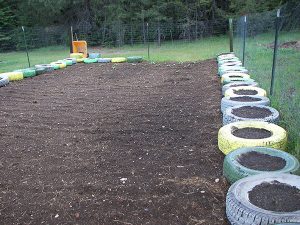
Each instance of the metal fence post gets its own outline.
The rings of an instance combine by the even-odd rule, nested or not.
[[[274,92],[274,83],[275,79],[276,65],[277,57],[278,43],[278,39],[280,23],[280,9],[278,9],[277,12],[277,16],[275,22],[275,34],[274,49],[273,56],[272,73],[271,80],[270,91],[270,95],[272,96]]]
[[[244,67],[245,65],[245,55],[246,43],[246,39],[247,23],[247,17],[245,14],[243,22],[243,52],[242,61]]]
[[[30,62],[28,50],[26,39],[24,26],[22,26],[23,35],[25,47],[26,49],[27,58],[29,67],[30,67]]]
[[[149,35],[149,23],[147,23],[146,27],[147,25],[147,31],[146,29],[147,35],[147,49],[148,47],[147,52],[148,56],[148,60],[150,60],[150,50]]]
[[[233,21],[231,17],[229,20],[229,32],[230,46],[230,52],[233,52]]]

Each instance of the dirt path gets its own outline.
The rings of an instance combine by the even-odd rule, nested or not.
[[[221,126],[220,103],[220,90],[214,61],[204,61],[199,63],[165,64],[104,64],[77,65],[58,71],[11,84],[4,88],[0,88],[0,224],[105,224],[128,225],[149,224],[153,225],[166,224],[178,225],[225,224],[224,209],[227,184],[221,177],[223,157],[217,147],[217,130]]]

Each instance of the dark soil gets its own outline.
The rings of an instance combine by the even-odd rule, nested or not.
[[[240,97],[230,97],[230,100],[242,102],[256,102],[261,100],[262,99],[248,96],[242,96]]]
[[[246,118],[252,118],[250,119],[257,118],[265,118],[272,115],[272,113],[269,109],[265,108],[258,107],[254,106],[243,106],[238,108],[232,109],[232,114],[233,114],[239,117]]]
[[[244,76],[235,75],[231,75],[228,77],[233,78],[242,78]]]
[[[252,151],[240,155],[237,160],[239,163],[245,167],[256,170],[263,171],[274,171],[282,169],[286,166],[286,161],[282,158],[275,156],[273,156],[266,154],[254,151]]]
[[[252,204],[263,209],[278,212],[294,212],[300,210],[300,191],[297,187],[275,181],[271,182],[272,183],[265,182],[258,185],[253,188],[249,193],[249,199]]]
[[[233,84],[231,85],[230,86],[230,87],[234,87],[245,86],[249,86],[249,84]]]
[[[1,148],[0,169],[0,224],[82,224],[87,225],[106,224],[122,225],[151,224],[193,225],[200,224],[228,224],[225,220],[225,196],[228,185],[222,177],[222,164],[224,156],[217,149],[217,133],[221,125],[220,103],[221,95],[215,93],[220,89],[215,61],[211,60],[197,63],[129,64],[80,64],[12,84],[0,89],[0,144]]]
[[[245,90],[241,89],[243,90],[233,90],[234,94],[241,95],[256,95],[258,92],[255,90]]]
[[[271,137],[272,133],[269,131],[265,129],[257,128],[248,127],[246,128],[241,128],[241,129],[234,127],[232,131],[232,134],[237,137],[248,139],[261,139]]]

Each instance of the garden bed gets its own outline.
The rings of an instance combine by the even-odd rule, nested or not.
[[[0,89],[1,116],[0,121],[1,144],[0,179],[0,221],[4,224],[171,224],[228,224],[225,220],[225,195],[228,187],[222,176],[223,154],[217,150],[217,131],[221,126],[220,101],[221,95],[215,93],[220,89],[215,62],[211,60],[197,63],[129,64],[81,64],[13,83]]]

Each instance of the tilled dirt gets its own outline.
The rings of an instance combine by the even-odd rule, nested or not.
[[[210,60],[197,63],[129,64],[80,64],[68,68],[10,84],[6,87],[0,89],[0,142],[1,146],[0,167],[0,224],[114,224],[118,225],[149,224],[190,224],[228,224],[225,220],[225,196],[228,186],[222,176],[223,156],[217,147],[217,133],[221,125],[220,102],[221,96],[215,61]]]

